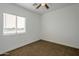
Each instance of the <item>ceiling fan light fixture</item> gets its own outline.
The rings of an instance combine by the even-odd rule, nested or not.
[[[42,3],[41,6],[45,6],[45,3]]]
[[[37,7],[35,8],[38,9],[41,7],[46,7],[44,8],[49,9],[49,7],[47,3],[38,3],[40,4],[35,3],[32,5]]]

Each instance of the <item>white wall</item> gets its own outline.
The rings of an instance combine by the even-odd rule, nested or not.
[[[41,39],[42,39],[53,42],[66,45],[77,48],[79,48],[79,7],[78,3],[77,5],[75,5],[64,8],[54,11],[47,13],[42,16],[42,18],[41,20],[41,16],[34,13],[28,11],[23,8],[22,8],[19,6],[12,4],[0,4],[0,54],[8,51],[22,46],[38,40]],[[2,32],[3,30],[3,15],[2,15],[4,12],[14,14],[20,16],[26,17],[27,21],[26,19],[26,33],[22,34],[16,35],[3,36]],[[40,35],[40,30],[41,32],[41,38]]]
[[[40,15],[38,15],[34,13],[28,11],[24,9],[19,6],[12,4],[2,4],[4,3],[0,4],[0,54],[8,51],[22,46],[30,43],[36,41],[40,39]],[[15,35],[11,35],[3,36],[3,32],[2,34],[3,28],[3,14],[4,12],[16,15],[24,17],[26,17],[26,33],[22,34]]]
[[[43,15],[42,18],[42,33],[41,31],[42,36],[41,34],[41,39],[42,39],[53,42],[65,45],[77,48],[79,48],[79,4],[77,4],[75,5],[69,6],[58,10],[52,11]]]

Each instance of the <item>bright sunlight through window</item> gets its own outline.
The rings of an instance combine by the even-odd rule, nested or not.
[[[12,34],[21,33],[25,33],[26,32],[25,29],[26,31],[25,26],[25,21],[26,23],[25,19],[26,21],[25,17],[22,17],[10,14],[7,13],[3,13],[3,34],[6,35],[10,34],[8,35]]]

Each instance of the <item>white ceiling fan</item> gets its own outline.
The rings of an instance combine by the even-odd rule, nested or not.
[[[44,8],[49,9],[49,7],[47,3],[34,3],[33,6],[37,9],[39,9],[41,7],[46,7]]]

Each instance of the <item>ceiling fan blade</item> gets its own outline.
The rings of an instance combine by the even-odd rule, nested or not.
[[[37,4],[38,3],[34,3],[33,6],[36,6]]]
[[[49,7],[46,3],[45,6],[48,10],[49,8]]]
[[[40,3],[39,6],[36,7],[37,10],[41,5]]]

